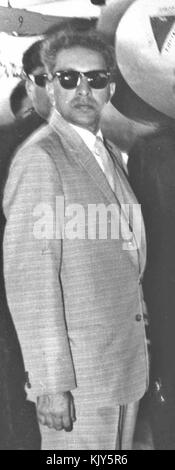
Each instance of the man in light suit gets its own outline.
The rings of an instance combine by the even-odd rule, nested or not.
[[[42,448],[53,449],[131,449],[139,399],[143,396],[148,384],[148,367],[141,284],[145,261],[145,245],[144,230],[139,207],[122,168],[120,152],[109,142],[104,142],[99,125],[102,110],[114,91],[115,86],[112,80],[114,64],[113,53],[100,34],[93,30],[79,31],[69,23],[44,41],[42,56],[49,77],[48,90],[53,107],[53,111],[48,125],[41,129],[18,151],[12,163],[4,193],[3,207],[7,222],[4,239],[4,272],[8,302],[19,336],[30,384],[27,395],[36,400],[42,438]]]

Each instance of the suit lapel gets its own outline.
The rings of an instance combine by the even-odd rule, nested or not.
[[[54,130],[62,137],[62,144],[65,148],[67,152],[71,153],[71,158],[74,158],[79,165],[83,166],[105,197],[111,202],[116,204],[116,201],[119,202],[116,196],[112,190],[104,174],[92,153],[91,152],[78,133],[55,111],[52,115],[49,123]]]
[[[106,145],[114,164],[116,174],[116,191],[120,193],[119,198],[122,204],[126,205],[130,205],[132,209],[132,217],[129,223],[131,227],[135,241],[136,248],[137,248],[140,261],[140,269],[142,273],[145,265],[146,255],[146,238],[144,224],[141,211],[141,207],[136,198],[132,190],[128,181],[127,176],[123,167],[122,158],[120,153],[112,143],[106,141]],[[126,215],[127,221],[128,225],[128,217]],[[118,184],[118,190],[117,188]]]
[[[117,204],[121,211],[122,234],[126,240],[128,236],[128,219],[122,207],[122,204],[138,204],[138,203],[128,183],[122,167],[122,162],[121,155],[117,148],[113,146],[110,142],[106,141],[106,147],[111,156],[115,169],[114,173],[116,188],[116,193],[113,192],[104,174],[93,155],[88,148],[78,133],[54,110],[49,122],[49,124],[61,138],[62,144],[65,149],[65,153],[71,155],[71,159],[74,158],[77,163],[86,170],[104,196],[108,199],[109,203]],[[137,234],[133,231],[135,244],[129,245],[126,249],[136,265],[138,265],[138,255],[142,250],[142,255],[140,254],[141,259],[139,264],[144,265],[145,251],[140,247],[145,245],[144,241],[145,236],[143,226],[142,229],[141,242],[138,238]],[[137,227],[132,226],[133,229]]]

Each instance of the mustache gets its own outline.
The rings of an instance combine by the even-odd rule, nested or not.
[[[87,106],[88,107],[94,108],[96,105],[96,103],[94,99],[93,100],[90,98],[87,99],[83,98],[75,98],[71,101],[71,105],[75,107]]]

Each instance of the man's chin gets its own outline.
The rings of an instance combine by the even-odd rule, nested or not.
[[[87,106],[79,106],[81,107],[77,107],[72,114],[72,118],[78,121],[80,120],[81,121],[82,119],[83,122],[87,120],[88,122],[88,120],[92,121],[97,119],[97,113],[95,112],[93,107]]]
[[[88,129],[90,127],[94,127],[94,125],[96,122],[96,120],[92,119],[88,119],[88,118],[87,114],[86,116],[79,116],[79,118],[77,119],[75,119],[71,121],[72,123],[73,124],[78,126],[83,127]]]

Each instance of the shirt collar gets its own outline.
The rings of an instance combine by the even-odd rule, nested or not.
[[[86,129],[79,126],[75,125],[71,123],[69,123],[80,136],[83,140],[91,152],[94,152],[94,148],[97,135],[98,136],[103,140],[103,136],[101,131],[100,128],[95,136],[91,131],[90,131]]]
[[[104,140],[103,137],[101,129],[100,128],[95,136],[91,131],[90,131],[86,129],[79,126],[73,124],[68,121],[66,121],[68,125],[69,125],[78,133],[89,149],[93,154],[94,152],[94,150],[96,138],[97,136]],[[50,116],[49,121],[51,123],[56,115],[60,116],[63,120],[65,118],[63,118],[58,110],[54,108]]]

